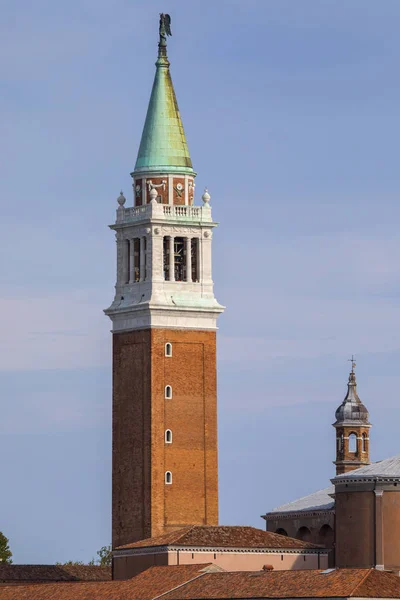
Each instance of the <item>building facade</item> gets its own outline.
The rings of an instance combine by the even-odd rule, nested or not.
[[[328,567],[328,551],[317,545],[247,526],[192,526],[155,538],[126,545],[114,550],[114,579],[128,579],[153,566],[176,565],[212,564],[227,571],[299,570],[324,569]]]
[[[169,69],[166,40],[170,32],[168,15],[161,15],[156,72],[135,168],[133,172],[133,207],[126,207],[124,194],[119,195],[116,222],[110,226],[117,236],[117,276],[114,301],[106,311],[112,322],[113,346],[113,414],[112,543],[113,547],[164,534],[187,525],[217,525],[218,517],[216,356],[216,321],[223,308],[214,297],[211,264],[212,233],[216,225],[212,219],[209,194],[206,190],[202,197],[203,206],[195,206],[195,177]]]
[[[336,567],[351,567],[385,569],[400,573],[400,456],[398,455],[338,476],[331,480],[335,487],[336,519],[336,530],[335,534],[336,548]]]
[[[276,508],[262,516],[266,521],[266,530],[323,545],[331,551],[329,557],[329,565],[334,567],[336,559],[335,555],[337,550],[335,539],[336,522],[335,485],[331,486]],[[348,381],[346,396],[335,412],[335,422],[333,426],[336,432],[335,462],[337,475],[349,472],[370,463],[369,431],[370,427],[368,411],[358,396],[355,369],[355,363],[352,358],[352,366]]]

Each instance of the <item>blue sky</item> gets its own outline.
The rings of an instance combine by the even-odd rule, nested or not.
[[[241,0],[195,1],[83,0],[66,2],[3,0],[0,28],[0,195],[2,199],[1,237],[0,440],[0,528],[9,538],[16,562],[49,563],[71,559],[90,560],[99,547],[110,542],[111,368],[110,324],[102,312],[112,299],[115,273],[115,241],[107,226],[114,219],[117,197],[121,187],[131,202],[131,178],[153,79],[157,45],[158,12],[171,13],[173,37],[168,41],[171,70],[197,178],[197,195],[207,184],[219,228],[214,237],[214,277],[217,297],[227,308],[219,323],[219,371],[220,522],[264,526],[258,515],[277,505],[326,486],[334,473],[334,411],[345,395],[350,354],[356,354],[359,394],[370,411],[373,460],[399,453],[400,266],[398,141],[400,137],[399,35],[400,4],[395,0],[378,3],[372,0]]]

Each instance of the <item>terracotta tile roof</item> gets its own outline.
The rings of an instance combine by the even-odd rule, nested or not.
[[[140,541],[118,547],[117,550],[122,549],[132,549],[146,547],[171,546],[209,547],[230,548],[260,548],[283,549],[320,549],[321,547],[314,544],[252,527],[246,526],[191,526],[161,536]]]
[[[161,597],[164,600],[213,600],[246,599],[325,598],[400,598],[400,578],[391,573],[369,569],[344,569],[321,571],[229,572],[213,571],[215,565],[187,565],[183,566],[172,566],[152,567],[130,580],[122,581],[91,583],[54,583],[30,585],[8,586],[0,587],[0,600],[155,600]]]
[[[152,567],[129,580],[92,583],[53,583],[29,585],[13,585],[0,587],[0,600],[151,600],[174,589],[191,580],[202,575],[209,570],[221,569],[210,564],[196,565],[170,566]]]
[[[319,598],[342,598],[347,597],[370,598],[400,598],[400,578],[392,573],[385,572],[372,569],[339,569],[337,570],[318,571],[308,570],[301,571],[229,572],[206,574],[163,596],[163,600],[210,600],[243,599]]]
[[[72,581],[106,581],[111,580],[111,568],[93,565],[21,565],[13,564],[9,565],[0,563],[0,583],[19,583],[23,582]]]

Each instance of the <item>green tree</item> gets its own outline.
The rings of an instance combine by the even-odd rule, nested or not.
[[[12,553],[10,549],[8,544],[9,542],[8,538],[1,532],[0,533],[0,562],[7,564],[11,564],[12,562]]]
[[[99,558],[95,559],[94,558],[87,563],[80,561],[74,561],[70,560],[63,563],[59,562],[56,562],[56,565],[60,566],[83,565],[87,564],[91,566],[98,565],[104,567],[110,567],[112,563],[112,556],[111,545],[107,546],[103,546],[97,553],[98,557]]]
[[[97,563],[101,566],[107,567],[112,565],[112,556],[111,545],[107,546],[103,546],[97,553],[98,556]]]

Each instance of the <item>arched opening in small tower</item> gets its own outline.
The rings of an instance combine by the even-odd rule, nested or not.
[[[362,452],[367,452],[367,436],[364,432],[362,435]]]
[[[333,530],[331,526],[327,524],[325,524],[319,529],[318,543],[325,546],[327,548],[332,548],[333,546],[334,538],[334,534]]]
[[[289,536],[288,535],[287,531],[283,528],[279,528],[274,532],[277,534],[285,536]]]
[[[349,436],[349,452],[352,453],[356,453],[357,451],[357,436],[355,433],[351,433]]]
[[[304,526],[303,526],[298,529],[298,530],[295,537],[300,540],[308,542],[309,541],[311,541],[311,532],[309,528]]]

